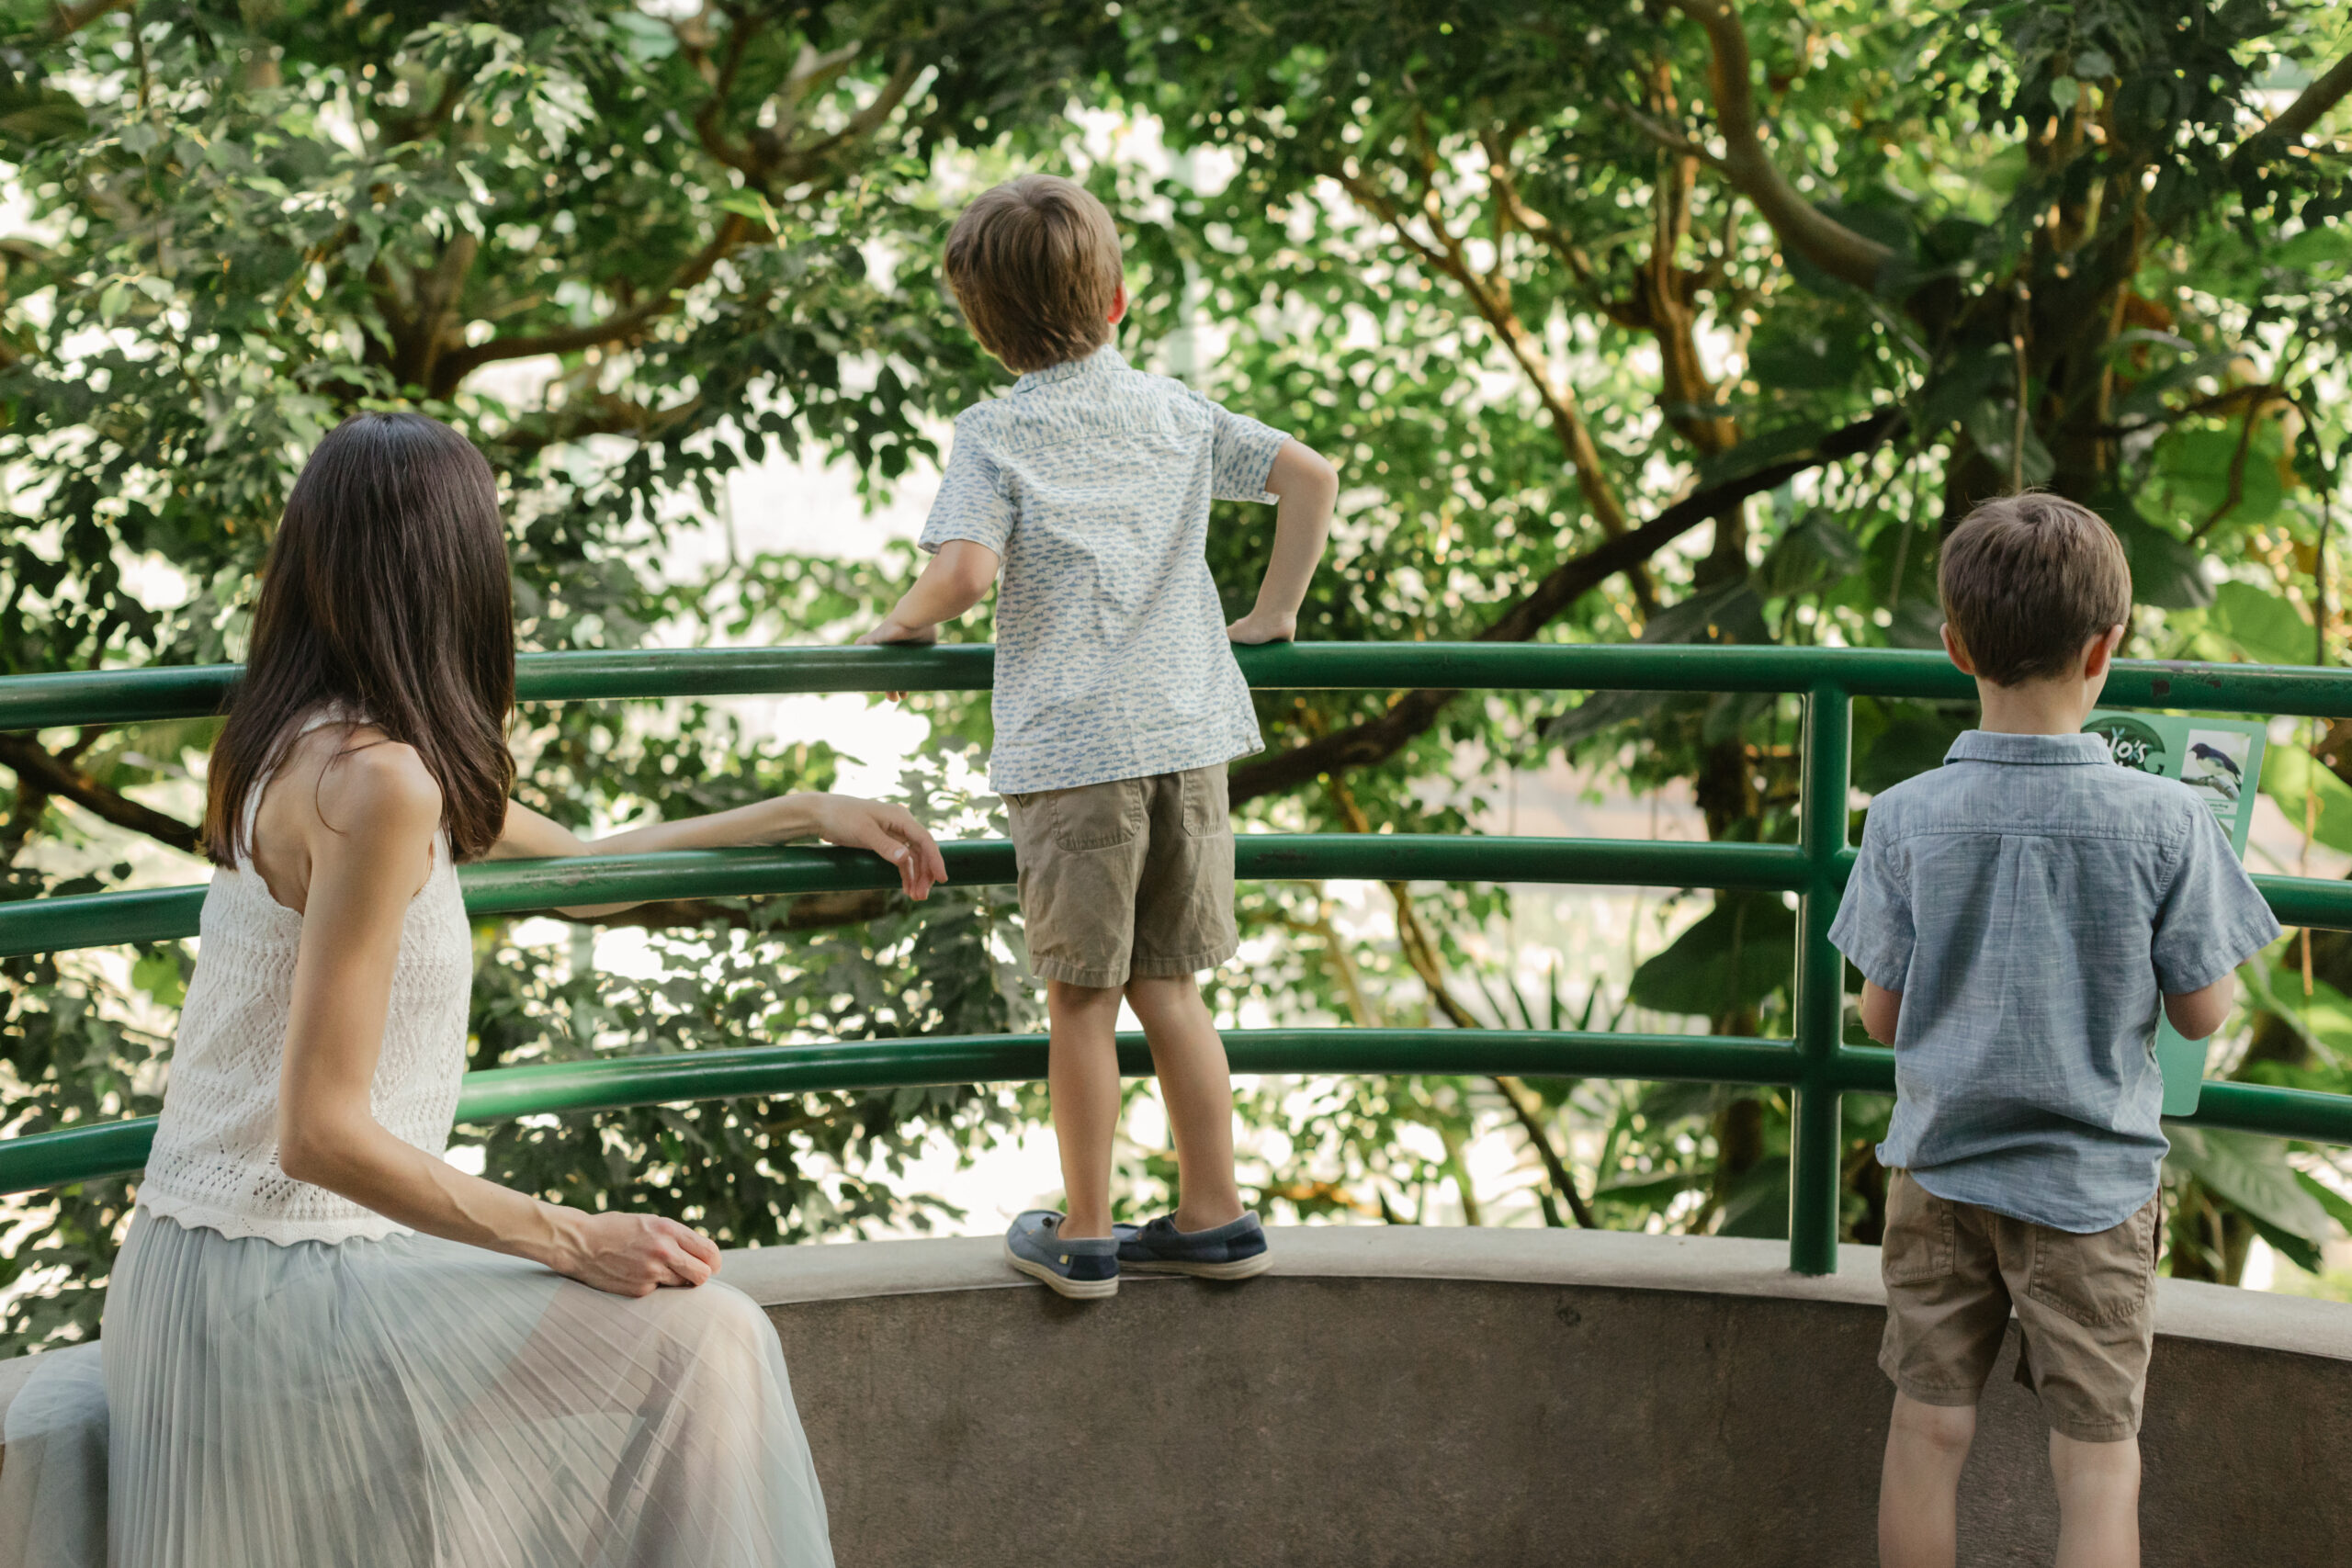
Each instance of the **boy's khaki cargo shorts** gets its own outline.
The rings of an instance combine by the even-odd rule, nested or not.
[[[2155,1262],[2161,1194],[2119,1225],[2088,1235],[2060,1231],[1929,1194],[1905,1169],[1891,1172],[1882,1268],[1890,1309],[1879,1364],[1901,1391],[1925,1404],[1973,1407],[1997,1357],[2013,1304],[2023,1339],[2016,1378],[2037,1393],[2052,1429],[2079,1441],[2119,1441],[2139,1432],[2153,1337]]]
[[[1234,837],[1228,814],[1227,768],[1221,765],[1006,797],[1018,866],[1018,891],[1034,970],[1043,978],[1093,987],[1121,987],[1131,978],[1176,977],[1222,964],[1238,950],[1234,909]]]

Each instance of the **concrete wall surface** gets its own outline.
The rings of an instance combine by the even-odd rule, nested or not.
[[[1790,1276],[1783,1244],[1567,1232],[1317,1227],[1275,1232],[1276,1271],[1240,1285],[1130,1278],[1112,1302],[1068,1303],[1009,1270],[994,1239],[854,1244],[730,1254],[724,1277],[765,1305],[779,1332],[825,1486],[842,1568],[977,1568],[1044,1562],[1229,1568],[1279,1564],[1807,1568],[1872,1563],[1877,1471],[1891,1391],[1873,1363],[1883,1314],[1875,1249],[1848,1248],[1833,1278]],[[2150,1568],[2321,1568],[2352,1557],[2352,1307],[2164,1280],[2145,1429],[2144,1560]],[[2031,1396],[2012,1383],[2015,1334],[1986,1393],[1963,1493],[1963,1564],[2047,1563],[2056,1527],[2043,1427]]]

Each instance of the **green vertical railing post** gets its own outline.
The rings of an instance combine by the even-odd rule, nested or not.
[[[1837,1268],[1841,1167],[1840,1094],[1837,1077],[1843,1025],[1843,961],[1827,938],[1838,901],[1838,856],[1847,844],[1850,739],[1849,696],[1842,686],[1826,682],[1814,685],[1805,695],[1798,840],[1807,866],[1807,884],[1800,894],[1792,1031],[1798,1064],[1792,1107],[1790,1248],[1792,1270],[1815,1275],[1834,1273]]]

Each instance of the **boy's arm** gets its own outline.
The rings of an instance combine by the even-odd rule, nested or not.
[[[2234,974],[2228,974],[2206,987],[2191,992],[2164,995],[2165,1015],[2185,1040],[2204,1041],[2219,1029],[2227,1017],[2234,1002]]]
[[[1883,1044],[1893,1045],[1895,1040],[1903,993],[1886,990],[1865,978],[1861,990],[1860,1012],[1862,1024],[1869,1036]]]
[[[950,539],[933,555],[916,582],[881,623],[858,639],[861,645],[925,643],[935,641],[939,624],[963,615],[985,595],[1000,570],[1001,558],[995,551],[970,540]]]
[[[1297,614],[1326,543],[1338,489],[1337,472],[1326,459],[1294,439],[1278,450],[1263,487],[1278,498],[1276,530],[1269,564],[1253,610],[1227,626],[1230,640],[1247,645],[1290,639],[1295,633]]]
[[[2192,802],[2184,807],[2189,818],[2171,885],[2159,909],[2151,953],[2166,1017],[2186,1040],[2209,1038],[2225,1021],[2234,998],[2235,968],[2282,934],[2278,921],[2251,881],[2218,822],[2201,805]]]

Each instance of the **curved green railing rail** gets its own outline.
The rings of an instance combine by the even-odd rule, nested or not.
[[[1790,845],[1401,835],[1243,835],[1236,852],[1241,877],[1438,880],[1766,889],[1797,895],[1799,932],[1792,1039],[1495,1030],[1254,1030],[1227,1036],[1235,1069],[1245,1072],[1500,1074],[1691,1080],[1777,1086],[1792,1090],[1791,1262],[1802,1273],[1835,1269],[1841,1096],[1893,1089],[1893,1054],[1843,1043],[1843,963],[1826,937],[1854,853],[1848,843],[1851,697],[1973,698],[1973,686],[1938,655],[1913,651],[1714,647],[1304,644],[1238,650],[1255,688],[1634,690],[1791,694],[1805,699],[1798,843]],[[469,1075],[458,1112],[468,1122],[753,1094],[1042,1078],[1045,1040],[1004,1035],[840,1042],[543,1065]],[[991,682],[992,649],[971,645],[929,649],[767,649],[531,655],[520,661],[518,694],[526,702],[888,690],[983,690]],[[481,864],[463,872],[467,906],[478,915],[655,898],[791,894],[894,886],[896,877],[874,857],[831,849],[769,848]],[[0,730],[151,721],[217,713],[235,678],[233,665],[0,679]],[[2110,705],[2352,717],[2352,671],[2119,662],[2104,699]],[[193,886],[0,904],[0,955],[167,939],[196,933],[203,888]],[[135,1172],[143,1164],[154,1123],[140,1118],[0,1140],[0,1193]],[[2193,1123],[2315,1141],[2352,1143],[2352,1097],[2217,1081],[2208,1086]],[[2255,880],[2285,924],[2352,930],[2352,883],[2259,876]],[[987,840],[944,845],[953,881],[997,884],[1013,879],[1012,846]],[[1121,1043],[1125,1071],[1150,1070],[1139,1039]]]

